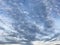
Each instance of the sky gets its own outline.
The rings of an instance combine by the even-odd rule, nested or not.
[[[58,0],[33,0],[35,1],[31,0],[0,0],[0,36],[1,40],[0,38],[0,44],[1,42],[5,43],[3,42],[12,43],[20,43],[24,45],[33,45],[31,44],[36,45],[40,45],[46,42],[49,42],[50,44],[50,41],[57,41],[57,43],[59,39],[60,41],[60,36],[59,38],[60,34],[60,1]]]

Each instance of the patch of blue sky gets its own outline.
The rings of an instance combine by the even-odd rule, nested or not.
[[[52,10],[50,15],[53,19],[54,24],[55,32],[58,33],[60,32],[59,29],[60,31],[60,16],[56,13],[60,13],[58,12],[57,12],[54,10]]]

